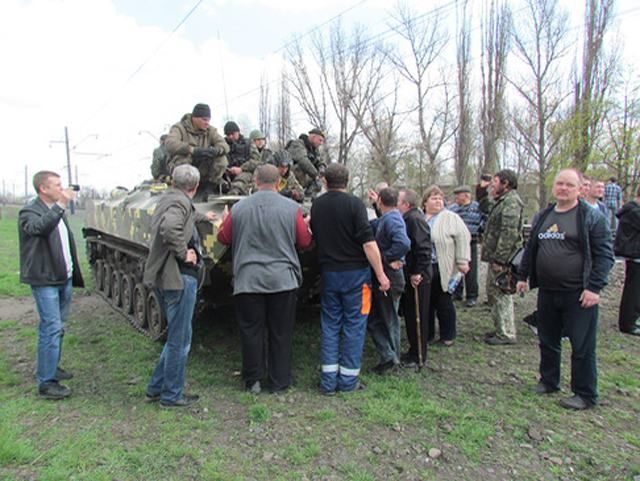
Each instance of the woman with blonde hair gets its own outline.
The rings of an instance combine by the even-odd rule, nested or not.
[[[459,281],[469,269],[470,251],[470,234],[468,229],[461,218],[455,213],[445,209],[443,191],[434,184],[423,193],[423,208],[431,231],[433,275],[431,285],[431,299],[429,309],[429,328],[428,339],[433,340],[435,336],[435,316],[437,315],[439,322],[440,343],[447,347],[452,345],[456,336],[456,313],[452,298],[452,294],[457,284],[450,290],[449,285],[450,279],[455,278]]]

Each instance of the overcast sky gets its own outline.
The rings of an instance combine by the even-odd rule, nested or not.
[[[226,89],[230,117],[238,121],[246,134],[257,125],[258,88],[263,73],[274,82],[280,69],[282,48],[296,34],[303,34],[339,15],[347,27],[354,22],[365,24],[370,35],[387,30],[392,2],[383,0],[131,0],[4,0],[0,22],[0,129],[2,133],[2,178],[6,191],[24,195],[24,168],[28,167],[29,180],[37,170],[48,169],[59,171],[66,183],[66,159],[63,141],[65,125],[69,128],[72,165],[77,166],[80,184],[106,189],[119,185],[132,187],[149,176],[150,155],[157,143],[153,138],[164,132],[197,102],[206,102],[212,106],[212,124],[220,130],[226,117],[223,82]],[[618,0],[617,21],[625,47],[625,61],[640,65],[637,33],[640,10],[637,0]],[[416,13],[425,13],[440,5],[451,4],[451,0],[412,0]],[[294,104],[295,129],[301,132],[310,128]],[[566,0],[580,23],[583,0]],[[186,20],[175,33],[171,33],[187,15]]]

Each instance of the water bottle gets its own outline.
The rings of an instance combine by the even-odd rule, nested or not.
[[[456,273],[451,276],[448,282],[448,287],[447,291],[449,295],[450,294],[453,295],[461,281],[463,277],[463,276],[462,272],[458,271]]]

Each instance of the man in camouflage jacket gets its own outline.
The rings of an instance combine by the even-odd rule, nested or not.
[[[197,104],[191,114],[185,114],[180,121],[172,126],[165,143],[169,156],[168,169],[170,173],[176,166],[184,164],[191,164],[199,169],[201,182],[212,184],[214,192],[222,185],[222,177],[225,171],[227,164],[226,154],[229,152],[229,148],[223,137],[219,134],[215,128],[209,125],[211,114],[209,106],[205,104]]]
[[[320,156],[319,147],[325,142],[325,135],[319,128],[314,128],[307,134],[301,134],[297,140],[293,140],[288,143],[286,149],[290,154],[294,163],[293,171],[299,182],[305,189],[313,185],[317,187],[316,191],[320,190],[319,174],[323,174],[326,165]]]
[[[495,174],[491,182],[490,197],[487,191],[488,183],[481,182],[478,197],[480,209],[488,215],[484,232],[481,260],[488,263],[487,284],[487,293],[494,323],[495,331],[488,334],[484,341],[488,344],[495,345],[515,344],[516,340],[516,334],[514,318],[514,309],[512,295],[502,292],[496,285],[496,277],[508,269],[514,256],[522,245],[522,211],[524,205],[517,192],[517,177],[514,171],[506,169]]]

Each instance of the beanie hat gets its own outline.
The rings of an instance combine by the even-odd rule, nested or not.
[[[239,128],[238,124],[233,121],[228,121],[224,126],[224,135],[228,135],[235,132],[240,132],[240,128]]]
[[[256,129],[252,131],[251,130],[250,137],[249,135],[250,140],[264,139],[266,138],[264,134],[263,134],[261,130]]]
[[[209,118],[211,118],[211,112],[210,108],[207,104],[199,103],[194,106],[192,113],[192,117]]]
[[[307,133],[318,135],[324,138],[326,138],[325,133],[321,130],[318,128],[313,128]]]

